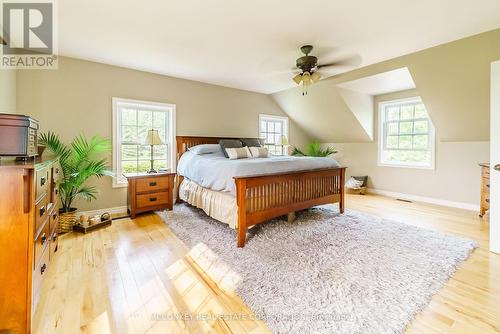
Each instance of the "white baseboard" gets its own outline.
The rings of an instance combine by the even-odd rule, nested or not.
[[[112,215],[115,214],[127,214],[127,206],[118,206],[120,207],[105,208],[93,210],[85,211],[79,211],[77,212],[77,216],[83,215],[92,216],[96,215],[100,215],[106,212]]]
[[[401,199],[438,205],[456,208],[469,210],[474,211],[479,211],[479,205],[468,203],[458,202],[441,199],[421,196],[416,195],[393,192],[389,191],[376,189],[372,188],[368,188],[367,191],[369,193],[381,195],[389,197]]]

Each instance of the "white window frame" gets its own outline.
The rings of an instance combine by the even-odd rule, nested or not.
[[[284,116],[280,116],[265,114],[259,114],[258,131],[258,137],[261,138],[261,122],[264,120],[278,121],[283,122],[284,125],[282,131],[283,129],[283,135],[287,137],[289,141],[290,140],[289,133],[289,118]],[[288,155],[288,153],[286,149],[286,145],[282,145],[282,149],[283,155]],[[275,145],[278,146],[280,145]]]
[[[421,97],[417,96],[408,98],[383,101],[379,102],[378,107],[378,121],[379,125],[378,138],[378,151],[377,155],[378,159],[378,166],[391,167],[422,169],[435,170],[435,149],[436,139],[435,128],[430,117],[429,118],[429,143],[431,158],[430,165],[423,165],[416,163],[404,163],[385,161],[382,158],[385,145],[385,131],[384,126],[386,121],[385,118],[386,116],[384,111],[386,106],[395,104],[412,103],[423,103]]]
[[[113,170],[115,175],[112,186],[114,188],[127,187],[128,185],[126,178],[121,175],[121,141],[119,140],[121,137],[121,127],[120,118],[118,117],[119,107],[120,104],[127,104],[133,107],[145,107],[148,109],[154,109],[164,111],[169,111],[169,119],[168,124],[169,128],[167,133],[171,135],[167,138],[170,149],[169,156],[171,172],[176,172],[176,104],[171,104],[163,103],[139,100],[136,100],[114,97],[112,99],[112,111],[113,117],[112,121],[113,133]]]

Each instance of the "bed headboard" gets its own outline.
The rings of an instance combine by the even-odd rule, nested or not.
[[[220,139],[239,139],[241,138],[219,137],[211,137],[189,136],[176,136],[177,150],[177,161],[179,161],[180,157],[191,147],[202,144],[218,144]]]

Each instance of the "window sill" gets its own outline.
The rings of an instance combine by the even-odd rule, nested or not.
[[[126,182],[118,182],[120,183],[113,182],[112,187],[113,188],[127,188],[128,186],[128,182],[124,181]]]
[[[380,162],[376,165],[379,167],[390,167],[397,168],[416,169],[431,170],[435,170],[435,166],[433,165],[429,166],[413,165],[409,165],[393,163],[386,163]]]

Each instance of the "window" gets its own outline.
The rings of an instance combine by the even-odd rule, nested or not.
[[[130,100],[118,98],[113,98],[113,164],[116,175],[114,182],[114,186],[126,186],[127,182],[123,175],[125,173],[145,172],[149,170],[151,150],[149,145],[142,145],[147,135],[148,130],[153,129],[158,130],[159,135],[164,145],[154,146],[154,168],[157,170],[166,168],[175,171],[175,105],[141,101]]]
[[[259,117],[259,137],[264,139],[265,145],[269,150],[270,153],[274,155],[286,155],[285,145],[283,145],[282,136],[288,137],[288,118],[284,117],[268,115],[264,115],[260,114]]]
[[[379,165],[383,165],[434,169],[434,163],[435,130],[425,107],[420,97],[379,103],[379,118],[380,122],[379,139]]]

